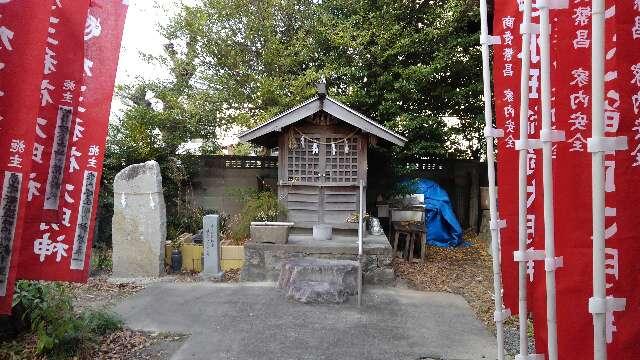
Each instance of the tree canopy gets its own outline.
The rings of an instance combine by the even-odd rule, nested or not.
[[[195,139],[204,139],[204,154],[219,151],[219,134],[232,127],[252,127],[313,96],[316,82],[325,79],[330,95],[408,138],[407,146],[384,156],[402,165],[403,159],[431,155],[453,155],[463,158],[479,158],[483,143],[481,60],[479,44],[479,16],[476,2],[468,0],[431,0],[427,1],[389,0],[202,0],[196,5],[183,5],[161,30],[166,40],[163,56],[145,56],[144,61],[157,62],[164,71],[155,80],[138,82],[119,88],[119,94],[127,106],[121,118],[111,124],[104,169],[101,202],[100,234],[108,243],[112,202],[111,183],[116,173],[127,165],[154,159],[160,163],[170,219],[197,217],[188,205],[189,181],[199,169],[195,159],[181,153],[181,145]],[[182,224],[169,225],[173,232],[181,231]]]
[[[119,126],[125,135],[136,134],[136,143],[148,144],[147,150],[174,153],[180,143],[195,138],[205,138],[213,151],[216,144],[216,128],[222,129],[231,125],[254,126],[314,95],[314,83],[324,78],[327,82],[330,95],[408,137],[410,141],[402,152],[411,155],[455,153],[459,157],[478,158],[482,144],[482,84],[480,76],[481,60],[478,43],[479,19],[476,2],[465,0],[403,1],[327,0],[202,0],[197,6],[184,6],[162,31],[167,40],[164,56],[148,60],[161,62],[171,75],[169,79],[136,84],[124,89],[122,93],[131,103]],[[165,106],[155,111],[144,97],[149,89]],[[457,118],[456,122],[447,126],[444,117]]]

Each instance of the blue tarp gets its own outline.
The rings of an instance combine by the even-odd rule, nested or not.
[[[417,179],[415,182],[417,194],[424,194],[425,204],[425,225],[427,233],[427,244],[440,247],[455,247],[463,244],[462,233],[462,229],[455,215],[447,192],[439,186],[436,182],[426,179]]]

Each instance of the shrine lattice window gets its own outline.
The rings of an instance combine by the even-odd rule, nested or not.
[[[320,175],[321,171],[320,166],[320,151],[314,154],[313,147],[313,143],[307,140],[302,146],[301,140],[301,136],[296,136],[295,141],[295,148],[289,149],[288,156],[287,176],[289,181],[297,182],[320,183]],[[315,137],[310,138],[315,141],[321,142],[323,138]]]
[[[340,138],[327,138],[326,143],[334,143],[335,152],[332,145],[325,145],[325,181],[331,183],[356,183],[358,180],[358,165],[359,143],[357,136],[348,139]]]

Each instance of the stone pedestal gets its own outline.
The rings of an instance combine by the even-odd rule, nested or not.
[[[278,283],[278,288],[287,290],[287,298],[304,303],[342,303],[346,301],[348,296],[357,294],[357,281],[359,264],[355,261],[309,258],[290,260],[283,264]]]
[[[113,262],[113,277],[153,277],[161,275],[164,271],[163,261],[166,236],[166,215],[165,204],[162,189],[162,181],[159,164],[153,160],[142,164],[135,164],[128,167],[117,174],[114,181],[114,212],[112,224]]]
[[[239,280],[248,282],[271,281],[278,281],[283,264],[291,260],[309,258],[358,261],[358,247],[356,235],[334,235],[331,241],[313,241],[311,234],[306,235],[290,235],[288,244],[275,244],[248,242],[244,245],[244,263]],[[392,249],[385,235],[378,236],[374,235],[366,235],[364,242],[364,254],[362,259],[364,284],[372,285],[394,285],[395,277],[391,263],[393,254]]]

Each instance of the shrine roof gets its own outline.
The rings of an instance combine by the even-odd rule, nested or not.
[[[318,112],[323,111],[351,125],[396,145],[402,146],[406,143],[407,139],[379,124],[362,114],[348,107],[337,100],[323,94],[310,99],[278,115],[264,123],[246,132],[239,136],[240,141],[249,142],[255,141],[268,134],[281,131],[285,127],[300,121]]]

